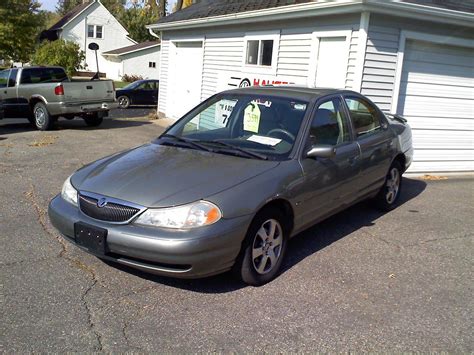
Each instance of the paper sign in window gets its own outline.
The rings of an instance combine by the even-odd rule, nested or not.
[[[260,120],[261,112],[257,104],[250,103],[247,107],[244,112],[244,130],[247,131],[258,133]]]

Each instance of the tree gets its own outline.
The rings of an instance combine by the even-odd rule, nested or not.
[[[138,42],[143,42],[151,40],[156,40],[156,38],[150,35],[148,31],[145,26],[151,24],[155,22],[159,19],[158,13],[148,10],[150,9],[136,7],[132,7],[132,8],[125,10],[119,19],[129,33],[129,36],[133,39]]]
[[[35,0],[0,0],[0,58],[5,59],[22,62],[28,62],[34,50],[37,37],[40,31],[44,27],[45,16],[39,9],[41,5]]]
[[[63,67],[70,78],[77,70],[86,68],[82,64],[85,59],[85,54],[75,42],[67,41],[61,39],[51,42],[47,41],[43,41],[36,51],[32,58],[32,63],[38,65],[54,65]]]
[[[57,13],[61,15],[62,16],[69,12],[70,11],[75,7],[83,3],[83,1],[81,0],[58,0],[58,4],[56,8]]]

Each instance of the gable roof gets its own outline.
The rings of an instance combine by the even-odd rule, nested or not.
[[[116,56],[120,56],[126,54],[139,51],[158,46],[160,46],[160,41],[149,41],[145,42],[116,49],[102,53],[102,55]]]
[[[311,9],[347,8],[359,6],[359,10],[364,6],[367,8],[363,11],[371,10],[393,8],[404,9],[406,13],[412,10],[423,11],[454,12],[474,15],[474,2],[462,0],[391,0],[387,1],[365,0],[348,0],[332,1],[310,0],[200,0],[199,2],[158,20],[156,24],[146,26],[157,29],[164,29],[174,27],[179,23],[193,24],[198,22],[202,24],[208,20],[230,20],[243,17],[247,14],[261,18],[263,14],[274,13],[281,9],[281,11],[286,11],[286,15],[304,8]],[[394,10],[385,11],[389,13]]]
[[[86,2],[75,7],[67,13],[57,22],[50,27],[47,31],[52,31],[61,29],[81,13],[86,10],[89,6],[93,4],[95,2],[94,0],[90,2]]]

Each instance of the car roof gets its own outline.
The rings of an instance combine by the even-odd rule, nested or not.
[[[266,86],[256,86],[227,90],[221,93],[230,94],[249,94],[266,95],[280,97],[290,97],[308,101],[315,98],[333,94],[342,94],[344,93],[357,94],[356,92],[344,89],[324,88],[312,88],[300,86],[294,86],[290,85],[286,86],[275,86],[270,85]]]

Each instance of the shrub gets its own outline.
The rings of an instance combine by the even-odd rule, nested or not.
[[[126,82],[133,82],[139,80],[143,80],[143,77],[139,75],[133,75],[135,74],[127,75],[129,74],[125,74],[122,76],[122,80]]]
[[[84,51],[80,50],[79,45],[71,41],[59,40],[51,42],[43,41],[37,49],[31,60],[32,64],[41,65],[51,65],[63,67],[70,78],[77,70],[86,68],[82,64],[85,59]]]

